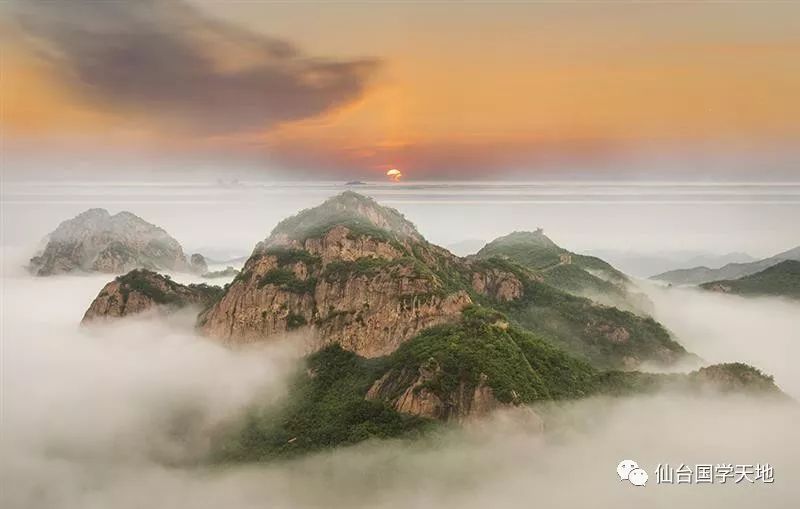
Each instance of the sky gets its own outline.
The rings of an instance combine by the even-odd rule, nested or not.
[[[139,166],[191,174],[203,168],[221,173],[244,171],[266,176],[379,179],[389,168],[400,168],[409,180],[521,178],[794,181],[800,174],[800,2],[471,2],[357,1],[323,2],[172,0],[102,1],[10,1],[0,4],[1,86],[4,171],[13,176],[91,173],[113,176]]]

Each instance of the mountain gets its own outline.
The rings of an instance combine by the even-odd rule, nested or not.
[[[214,454],[220,461],[250,461],[284,457],[373,438],[413,437],[445,422],[462,422],[502,408],[519,413],[540,429],[544,421],[527,404],[543,401],[646,392],[671,387],[684,391],[698,391],[699,375],[657,375],[630,371],[645,362],[666,366],[692,357],[654,320],[574,296],[544,282],[540,272],[499,256],[461,258],[428,242],[402,214],[355,193],[345,192],[279,223],[255,249],[236,278],[223,289],[202,285],[185,287],[148,271],[134,271],[108,284],[87,312],[88,320],[103,316],[120,316],[154,308],[165,311],[187,304],[206,306],[196,321],[199,331],[232,345],[271,340],[293,329],[317,343],[290,381],[286,396],[277,405],[255,406],[214,445]],[[722,366],[714,379],[766,391],[775,384],[759,373]],[[601,261],[588,259],[587,267],[608,271]]]
[[[534,232],[515,232],[488,243],[474,256],[479,259],[497,257],[515,262],[532,271],[537,279],[553,287],[574,295],[584,296],[601,303],[633,311],[648,313],[652,308],[652,304],[644,295],[630,291],[630,281],[627,276],[600,258],[573,253],[559,246],[546,236],[542,230],[538,229]]]
[[[455,269],[460,260],[445,250],[426,242],[411,223],[395,210],[382,207],[372,200],[350,190],[314,208],[306,210],[279,223],[265,241],[259,243],[220,301],[199,317],[200,328],[205,334],[233,342],[250,342],[302,327],[310,328],[325,344],[335,343],[366,358],[389,354],[401,343],[426,328],[457,319],[462,309],[473,302]]]
[[[362,357],[384,357],[424,330],[437,325],[457,323],[466,307],[477,304],[499,308],[516,322],[597,366],[631,368],[645,361],[669,364],[688,354],[661,325],[649,319],[564,293],[541,279],[540,274],[508,260],[481,257],[464,259],[426,241],[398,211],[381,206],[371,199],[349,191],[279,223],[266,240],[258,244],[239,275],[230,283],[221,299],[201,314],[198,321],[201,332],[231,343],[247,343],[302,328],[318,338],[321,346],[334,343]],[[626,277],[600,260],[576,255],[579,264],[620,279]],[[545,252],[543,265],[560,259]]]
[[[714,291],[742,295],[779,296],[800,299],[800,261],[786,260],[761,271],[738,279],[714,281],[702,284],[701,288]]]
[[[289,393],[276,407],[254,408],[215,445],[215,458],[221,462],[265,461],[358,442],[372,438],[414,438],[444,422],[462,422],[502,409],[515,412],[532,429],[543,429],[547,416],[538,414],[528,404],[544,401],[572,399],[599,395],[618,396],[655,393],[661,391],[683,393],[732,392],[784,398],[772,378],[749,366],[737,363],[709,366],[687,374],[661,374],[599,370],[559,349],[536,335],[511,325],[502,314],[483,308],[471,306],[466,309],[460,322],[431,328],[400,346],[392,355],[378,359],[366,359],[335,345],[328,346],[310,356],[289,385]]]
[[[696,285],[716,281],[738,279],[761,271],[785,260],[800,261],[800,246],[794,248],[765,259],[748,263],[730,263],[718,269],[711,269],[707,267],[699,267],[670,271],[653,276],[649,279],[664,281],[672,284],[685,285]]]
[[[44,250],[30,260],[29,270],[35,275],[44,276],[73,272],[91,272],[124,273],[136,268],[145,268],[153,270],[204,272],[208,269],[202,255],[194,254],[188,259],[177,241],[162,229],[145,221],[133,214],[125,211],[112,215],[104,209],[97,208],[88,210],[69,220],[62,222],[48,237]]]
[[[157,310],[161,312],[170,312],[183,307],[193,305],[203,308],[208,306],[222,294],[222,288],[216,286],[200,285],[184,285],[174,282],[168,277],[143,269],[136,269],[106,284],[90,305],[81,322],[85,324],[101,319],[123,317],[151,310]]]

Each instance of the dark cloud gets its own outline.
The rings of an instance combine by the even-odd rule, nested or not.
[[[278,123],[314,116],[360,97],[379,63],[371,59],[340,61],[308,57],[286,41],[252,33],[207,17],[193,7],[175,0],[86,1],[82,0],[39,1],[21,0],[14,6],[20,25],[46,56],[54,61],[78,90],[96,100],[142,108],[162,118],[202,132],[221,132],[268,128]],[[248,65],[226,70],[220,66],[219,55],[237,48],[245,49],[249,55]]]

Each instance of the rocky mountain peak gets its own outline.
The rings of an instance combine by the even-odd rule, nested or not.
[[[86,324],[101,319],[118,318],[153,310],[168,312],[190,305],[206,307],[221,295],[223,288],[201,284],[183,285],[173,281],[169,277],[143,269],[136,269],[106,284],[91,304],[83,317],[82,323]]]
[[[41,253],[31,259],[29,269],[36,275],[44,276],[78,271],[89,272],[124,273],[135,268],[175,271],[204,271],[205,265],[199,258],[192,264],[187,258],[180,244],[163,229],[146,221],[132,213],[125,211],[112,215],[105,209],[94,208],[85,211],[72,218],[61,223],[47,238],[47,244]]]
[[[200,317],[201,328],[209,335],[237,342],[255,341],[307,325],[324,343],[339,343],[346,349],[368,357],[388,354],[401,343],[425,328],[457,319],[462,309],[472,302],[467,290],[451,284],[454,266],[463,262],[447,251],[427,243],[412,224],[394,209],[381,206],[370,198],[348,191],[281,222],[266,241],[260,243],[222,299]]]
[[[374,236],[400,239],[423,240],[416,227],[395,209],[379,205],[375,200],[352,191],[346,191],[327,200],[318,206],[303,211],[280,222],[273,230],[267,242],[284,239],[303,240],[321,236],[338,226],[345,227],[356,233],[370,234]]]

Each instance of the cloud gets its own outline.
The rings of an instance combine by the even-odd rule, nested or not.
[[[654,303],[654,317],[674,333],[679,342],[709,363],[745,361],[774,376],[778,386],[793,398],[800,398],[800,374],[797,370],[795,360],[800,354],[800,336],[797,325],[797,318],[800,314],[800,304],[792,300],[770,297],[743,297],[699,290],[695,288],[665,287],[642,281],[641,286]]]
[[[796,404],[735,397],[678,397],[600,398],[536,406],[550,425],[544,434],[509,412],[466,428],[434,434],[417,442],[375,441],[294,460],[254,465],[208,465],[201,462],[218,430],[250,404],[276,402],[286,391],[287,376],[295,367],[297,353],[290,344],[266,344],[264,349],[230,350],[192,333],[192,315],[176,315],[166,322],[134,317],[91,331],[76,325],[87,304],[109,278],[105,275],[32,278],[24,274],[3,272],[3,317],[3,460],[0,464],[0,506],[27,509],[140,508],[320,508],[522,508],[717,507],[732,509],[787,507],[800,496]],[[781,385],[798,378],[790,363],[797,357],[788,343],[795,338],[797,305],[672,289],[653,291],[658,312],[686,345],[712,360],[745,360],[773,372]],[[659,464],[770,463],[774,468],[775,484],[656,485],[654,471]],[[621,459],[635,459],[652,477],[644,490],[619,481],[615,467]]]
[[[163,0],[114,1],[104,2],[77,0],[55,1],[18,1],[12,8],[29,41],[62,72],[64,79],[85,96],[105,105],[132,109],[154,115],[172,127],[204,133],[217,133],[267,129],[281,123],[315,116],[359,99],[379,64],[375,59],[335,60],[307,56],[287,41],[250,32],[205,16],[198,10],[182,2]]]

